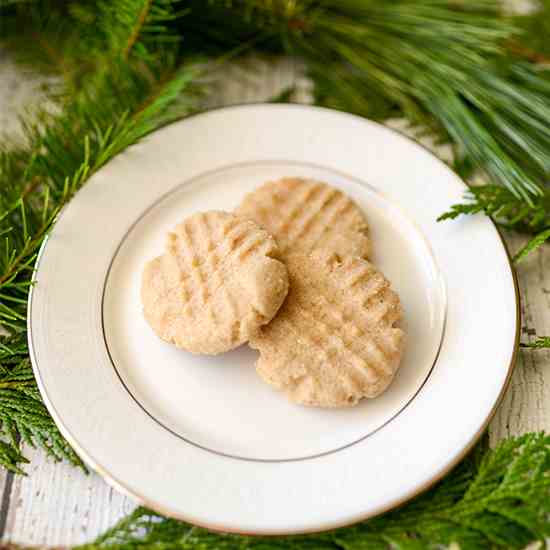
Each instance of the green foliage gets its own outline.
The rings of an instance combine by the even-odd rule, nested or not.
[[[97,16],[86,3],[79,9],[69,9],[69,3],[50,0],[40,2],[32,1],[22,2],[1,14],[1,36],[2,47],[8,50],[13,57],[27,69],[51,75],[61,76],[63,80],[63,87],[57,90],[70,95],[79,85],[81,76],[94,70],[98,62],[97,56],[93,53],[102,42],[97,22]]]
[[[22,442],[42,447],[54,458],[82,465],[58,431],[41,400],[29,362],[26,338],[26,306],[36,255],[57,214],[89,177],[117,154],[154,130],[201,107],[201,93],[212,56],[227,56],[253,45],[256,50],[295,55],[305,61],[314,83],[316,102],[379,120],[392,116],[406,116],[414,126],[452,144],[456,154],[455,169],[468,178],[475,172],[484,174],[489,184],[471,188],[468,202],[454,206],[440,220],[483,211],[502,225],[535,236],[518,255],[518,261],[550,237],[550,192],[546,186],[550,169],[550,72],[547,67],[550,2],[543,0],[536,14],[510,17],[502,14],[494,0],[398,0],[390,3],[378,0],[209,0],[79,0],[0,0],[1,43],[29,68],[60,76],[60,82],[47,91],[54,108],[42,109],[25,119],[25,140],[20,144],[0,144],[0,327],[6,335],[0,337],[0,465],[19,474],[26,460],[19,449]],[[302,548],[356,550],[392,548],[518,548],[550,536],[550,438],[542,433],[504,441],[494,452],[480,447],[439,485],[404,507],[354,527],[312,536],[268,538],[216,534],[139,509],[86,548],[200,550]],[[542,337],[524,347],[550,348],[549,337]],[[290,101],[293,89],[288,89],[275,100]]]
[[[236,12],[258,29],[272,28],[287,52],[304,58],[315,84],[317,102],[377,119],[401,112],[414,123],[426,126],[450,140],[495,182],[501,183],[528,204],[538,195],[550,167],[550,139],[545,122],[550,118],[550,84],[546,78],[546,72],[509,53],[504,44],[517,36],[517,27],[499,13],[499,3],[490,1],[450,3],[445,0],[401,0],[393,2],[381,2],[377,0],[356,0],[313,2],[243,0],[217,3],[227,8],[218,18],[232,18]]]
[[[521,347],[525,348],[540,349],[545,349],[550,348],[550,336],[542,336],[544,337],[539,337],[533,342],[527,343],[523,343],[522,342]]]
[[[381,2],[377,0],[356,0],[313,2],[243,0],[221,1],[211,1],[208,14],[182,20],[183,33],[192,32],[227,47],[246,37],[261,36],[257,46],[272,51],[284,51],[304,59],[314,83],[316,103],[379,120],[394,116],[406,116],[413,125],[453,144],[456,155],[472,171],[477,170],[489,182],[480,193],[481,201],[457,206],[440,219],[495,209],[504,214],[496,221],[535,234],[547,228],[539,220],[550,218],[550,206],[546,184],[550,170],[550,137],[546,121],[550,119],[550,65],[541,63],[549,60],[533,48],[547,43],[550,3],[546,0],[537,12],[508,18],[500,12],[500,2],[488,0],[452,3],[442,0]],[[227,21],[231,22],[232,33],[214,35],[212,29],[224,29]],[[191,2],[191,14],[200,12],[196,2]],[[487,195],[499,195],[487,205]],[[504,185],[503,193],[493,190]]]
[[[513,258],[514,262],[518,263],[527,257],[529,253],[540,247],[543,244],[550,238],[550,228],[541,232],[536,235],[523,247],[519,250],[517,254]]]
[[[79,547],[79,550],[144,550],[166,548],[172,550],[221,550],[226,549],[255,550],[297,549],[333,550],[434,549],[447,548],[454,544],[463,550],[524,548],[530,542],[543,540],[550,535],[550,437],[543,434],[532,434],[505,440],[494,450],[488,450],[484,443],[478,445],[474,452],[435,487],[401,508],[355,526],[317,535],[267,538],[217,534],[174,520],[164,518],[147,509],[139,508],[92,543]]]
[[[453,205],[450,210],[439,216],[437,222],[456,218],[462,215],[470,215],[484,213],[492,217],[497,224],[505,228],[533,235],[532,239],[522,248],[514,258],[514,261],[518,262],[526,258],[528,254],[541,246],[550,238],[550,191],[548,187],[543,188],[542,193],[534,198],[532,202],[528,203],[510,193],[507,189],[497,185],[488,184],[480,186],[471,187],[466,195],[467,202]]]
[[[195,81],[200,72],[198,66],[190,61],[176,64],[176,53],[164,47],[158,56],[154,56],[154,46],[149,38],[142,47],[135,46],[135,32],[152,32],[165,12],[171,17],[168,3],[162,0],[157,10],[154,2],[128,2],[124,18],[117,21],[118,35],[92,64],[94,70],[89,74],[79,72],[71,94],[55,95],[60,112],[38,111],[33,121],[26,120],[24,145],[0,144],[0,237],[2,241],[0,252],[0,326],[9,336],[1,341],[0,377],[0,463],[14,471],[19,471],[17,464],[25,461],[18,450],[20,442],[40,445],[55,458],[65,457],[76,463],[76,458],[61,437],[40,399],[32,378],[27,349],[23,346],[26,336],[26,305],[36,256],[59,211],[87,179],[114,156],[152,131],[185,115],[196,108],[199,97]],[[107,6],[99,6],[107,12],[112,8]],[[139,55],[131,56],[134,46]],[[126,41],[121,30],[126,29]]]
[[[476,214],[482,212],[492,217],[501,226],[518,231],[535,235],[518,252],[512,260],[517,263],[522,261],[532,252],[544,244],[550,237],[550,190],[545,187],[542,194],[536,197],[531,205],[527,204],[524,200],[515,196],[506,188],[496,185],[488,185],[471,187],[467,196],[468,202],[461,204],[453,205],[450,210],[439,217],[438,221],[454,219],[463,214]]]
[[[157,62],[159,54],[165,54],[169,51],[171,56],[177,51],[180,38],[179,34],[173,30],[174,23],[181,17],[186,14],[187,10],[177,8],[182,3],[175,0],[118,0],[114,2],[110,0],[99,0],[96,7],[101,14],[97,21],[103,41],[111,51],[119,52],[123,59],[127,60],[134,56],[149,62]]]
[[[83,464],[58,431],[41,399],[33,374],[29,359],[25,333],[21,333],[9,338],[0,338],[0,424],[0,464],[7,469],[16,473],[24,473],[19,464],[28,462],[20,452],[19,447],[21,442],[33,446],[39,445],[55,460],[65,459],[73,464],[84,468]]]
[[[438,221],[454,219],[463,214],[474,214],[482,212],[492,217],[498,223],[504,227],[525,233],[538,233],[550,226],[550,189],[545,188],[542,194],[534,198],[532,205],[527,204],[522,199],[517,197],[507,189],[501,186],[493,184],[471,186],[466,196],[468,202],[452,206],[451,210],[439,216]]]
[[[527,41],[528,47],[522,47],[521,44],[517,45],[518,53],[522,54],[535,63],[550,63],[550,42],[548,38],[550,35],[550,0],[538,0],[533,4],[535,9],[528,12],[522,15],[517,15],[513,20],[514,24],[521,30],[523,41]]]
[[[189,1],[163,0],[37,0],[1,3],[2,41],[26,66],[61,76],[61,82],[48,92],[56,106],[25,119],[25,140],[22,145],[0,144],[0,297],[0,326],[11,336],[2,345],[13,352],[14,338],[23,338],[26,331],[26,304],[34,262],[40,246],[59,211],[87,179],[114,156],[150,132],[199,108],[202,90],[213,54],[226,56],[252,45],[256,50],[290,54],[303,58],[314,81],[316,102],[380,120],[389,116],[406,116],[414,125],[452,143],[463,172],[482,171],[492,183],[471,189],[470,202],[456,206],[440,219],[452,218],[464,213],[485,212],[503,225],[535,235],[523,252],[521,258],[547,238],[550,221],[550,196],[545,184],[550,166],[550,135],[546,129],[550,114],[550,81],[547,70],[533,62],[531,35],[522,32],[538,24],[539,16],[503,17],[495,0],[399,0],[391,3],[374,0],[232,0]],[[4,442],[14,452],[23,424],[14,422],[4,434]],[[276,99],[289,101],[292,89]],[[549,10],[545,1],[540,9]]]

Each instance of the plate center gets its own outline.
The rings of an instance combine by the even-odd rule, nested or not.
[[[128,391],[150,417],[186,444],[192,444],[216,453],[251,460],[274,461],[298,460],[336,451],[368,437],[400,414],[421,388],[435,363],[443,334],[446,302],[443,283],[428,245],[418,229],[401,210],[368,185],[326,168],[290,162],[255,162],[232,166],[204,174],[178,186],[145,211],[127,232],[112,261],[105,284],[102,314],[105,340],[115,370]],[[160,340],[145,322],[140,301],[141,271],[148,260],[162,253],[166,233],[192,213],[211,209],[233,210],[245,194],[266,181],[285,176],[298,176],[319,179],[347,192],[365,212],[369,223],[374,252],[372,259],[382,270],[400,296],[404,311],[402,326],[407,333],[407,345],[402,364],[391,387],[377,399],[365,400],[355,408],[336,410],[306,408],[288,402],[284,395],[262,382],[255,372],[257,353],[246,346],[214,357],[193,355]]]

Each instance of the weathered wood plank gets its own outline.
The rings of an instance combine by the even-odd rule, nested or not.
[[[529,431],[550,430],[550,350],[527,350],[521,351],[509,388],[490,427],[491,442],[494,443],[498,440],[511,435],[518,435]],[[535,334],[550,335],[550,245],[545,245],[533,253],[516,267],[522,302],[522,341],[526,342],[534,340]],[[504,237],[511,252],[515,253],[526,241],[525,237],[509,234]],[[488,342],[488,346],[496,344]]]
[[[35,77],[28,72],[23,72],[15,65],[6,51],[0,48],[0,136],[8,136],[12,139],[22,137],[21,127],[18,115],[30,106],[37,103],[44,95],[41,86],[54,81],[53,77]]]
[[[13,482],[13,474],[9,473],[5,470],[0,468],[0,541],[3,534],[6,530],[7,520],[10,509],[10,501],[11,489]]]
[[[66,464],[59,464],[46,457],[42,451],[25,448],[24,452],[31,460],[27,477],[16,476],[11,489],[9,510],[6,520],[6,528],[2,542],[7,542],[31,545],[65,545],[82,544],[91,540],[133,509],[135,503],[112,489],[96,474],[87,474]]]

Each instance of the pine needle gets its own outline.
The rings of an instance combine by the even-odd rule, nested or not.
[[[550,87],[545,70],[511,56],[505,44],[519,36],[519,30],[512,21],[502,16],[499,3],[490,1],[453,3],[443,0],[400,0],[392,2],[373,0],[358,0],[311,2],[244,0],[228,2],[218,1],[219,21],[239,15],[259,31],[268,26],[278,29],[282,48],[305,59],[314,82],[317,102],[372,118],[386,117],[395,110],[401,111],[413,124],[427,127],[449,139],[496,183],[504,185],[518,198],[530,205],[540,193],[550,166],[550,142],[546,122],[550,117]]]
[[[139,14],[136,19],[126,45],[123,51],[123,57],[127,59],[131,50],[138,39],[145,23],[150,13],[152,5],[152,0],[148,0],[141,4]],[[119,13],[120,5],[117,5],[117,13]]]

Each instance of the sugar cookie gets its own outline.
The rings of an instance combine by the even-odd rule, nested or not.
[[[279,251],[275,239],[253,222],[225,212],[212,211],[193,215],[175,228],[174,232],[168,234],[165,253],[146,264],[142,278],[141,296],[145,318],[159,337],[193,353],[215,354],[230,350],[244,343],[263,325],[271,320],[281,305],[288,291],[288,276],[286,266],[278,259]]]
[[[368,261],[355,257],[346,257],[341,261],[334,255],[320,253],[306,254],[294,253],[286,257],[290,283],[289,294],[276,317],[250,340],[250,346],[261,352],[257,364],[257,371],[261,378],[286,394],[293,401],[302,405],[325,407],[343,407],[356,405],[363,397],[372,398],[383,392],[390,383],[399,365],[404,343],[404,332],[393,325],[402,317],[399,298],[383,275]]]
[[[342,192],[326,184],[317,181],[299,178],[284,178],[277,181],[264,184],[246,196],[235,212],[241,216],[255,221],[275,237],[284,256],[289,253],[299,251],[306,253],[319,248],[335,253],[343,257],[349,255],[368,258],[370,245],[367,233],[368,227],[364,215],[351,199]]]

